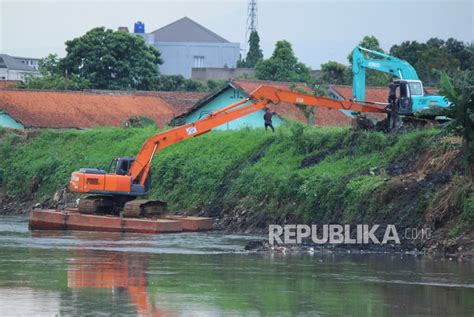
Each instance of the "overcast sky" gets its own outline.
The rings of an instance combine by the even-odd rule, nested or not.
[[[408,1],[374,0],[370,1],[340,0],[314,0],[298,1],[258,0],[258,28],[265,57],[271,55],[276,40],[286,39],[291,42],[298,58],[314,69],[318,69],[320,64],[330,60],[335,60],[347,64],[347,55],[365,35],[375,35],[380,41],[382,48],[388,50],[392,45],[407,40],[425,41],[431,37],[446,39],[450,37],[469,42],[474,41],[474,0],[455,0],[433,1],[422,0]],[[135,21],[143,21],[148,33],[186,15],[232,42],[243,43],[245,38],[247,6],[247,0],[207,1],[190,0],[162,1],[158,0],[138,1],[74,1],[70,0],[54,1],[22,1],[0,0],[0,53],[33,57],[43,57],[50,53],[56,53],[64,57],[64,41],[80,36],[93,27],[100,26],[115,29],[120,26],[128,26],[131,31]]]

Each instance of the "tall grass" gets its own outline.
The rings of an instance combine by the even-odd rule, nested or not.
[[[279,128],[275,134],[259,129],[245,129],[238,131],[217,131],[173,145],[158,153],[155,157],[152,173],[152,189],[148,196],[167,201],[172,209],[215,214],[238,211],[252,214],[263,213],[276,218],[290,214],[306,221],[342,219],[347,222],[355,222],[385,216],[386,209],[380,197],[385,192],[388,176],[386,170],[389,165],[408,158],[431,146],[431,140],[438,132],[433,129],[394,135],[371,132],[354,132],[348,129],[334,128],[310,128],[295,123]],[[0,131],[0,181],[4,191],[11,194],[32,196],[37,200],[45,199],[67,183],[71,172],[83,167],[96,167],[106,169],[114,156],[135,156],[144,140],[158,132],[153,126],[142,128],[125,129],[117,128],[105,128],[83,131],[46,131],[31,140],[24,141],[16,134]],[[302,164],[308,160],[314,159],[313,164]]]

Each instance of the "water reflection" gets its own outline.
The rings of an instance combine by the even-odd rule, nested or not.
[[[472,316],[474,309],[474,266],[470,263],[393,254],[311,254],[295,255],[242,253],[247,237],[215,233],[156,235],[134,235],[115,233],[66,232],[27,232],[27,221],[10,221],[3,219],[0,223],[0,316],[151,316],[156,315],[203,316],[237,315],[242,316],[314,316],[318,315],[349,316],[418,315]]]
[[[159,311],[154,303],[150,302],[150,297],[147,290],[147,283],[146,272],[148,264],[148,255],[138,255],[131,257],[125,253],[115,252],[102,252],[90,250],[77,250],[73,253],[74,257],[68,260],[68,287],[74,289],[79,289],[102,288],[109,289],[115,294],[124,292],[128,293],[129,298],[135,307],[137,313],[142,316],[155,316],[162,315],[163,312]]]

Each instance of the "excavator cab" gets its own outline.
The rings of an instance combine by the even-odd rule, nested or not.
[[[110,164],[109,167],[109,174],[123,175],[127,175],[131,166],[135,159],[131,157],[122,157],[118,158],[114,158]]]
[[[105,213],[117,214],[122,210],[125,217],[137,217],[145,215],[152,215],[166,212],[166,203],[160,201],[140,200],[134,200],[134,198],[147,194],[150,188],[151,180],[150,172],[143,186],[136,181],[133,181],[129,173],[131,167],[135,160],[133,157],[120,157],[113,159],[109,166],[108,171],[92,168],[83,168],[76,172],[72,173],[70,183],[71,191],[86,194],[91,194],[94,196],[88,196],[80,199],[78,207],[79,212],[88,214]]]
[[[398,110],[397,113],[403,115],[409,115],[413,114],[413,110],[412,108],[413,106],[411,90],[411,83],[407,81],[401,80],[393,82],[397,85],[397,102],[396,100]]]

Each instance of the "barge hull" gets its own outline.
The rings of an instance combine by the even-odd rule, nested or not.
[[[115,232],[146,233],[152,234],[163,233],[172,233],[186,231],[205,231],[212,230],[213,222],[213,218],[202,217],[170,216],[170,215],[155,219],[149,218],[123,218],[116,216],[106,216],[82,214],[73,209],[63,210],[39,209],[30,210],[29,221],[29,226],[30,230],[65,230],[88,231]]]

